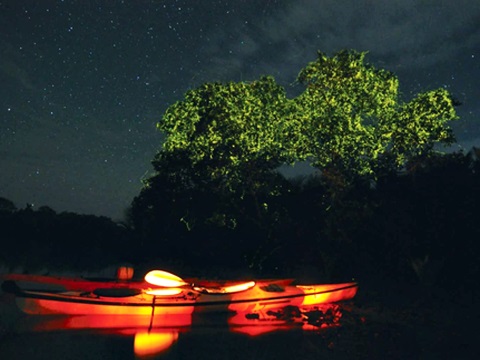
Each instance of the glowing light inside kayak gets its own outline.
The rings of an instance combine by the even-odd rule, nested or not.
[[[356,294],[358,288],[355,283],[342,283],[344,284],[323,285],[319,285],[305,286],[297,285],[296,287],[302,291],[303,291],[305,295],[302,299],[301,305],[306,306],[319,304],[324,303],[331,303],[353,298]]]
[[[177,276],[168,272],[160,270],[152,270],[145,275],[145,281],[153,285],[164,287],[179,287],[184,286],[189,284]]]
[[[241,284],[228,286],[224,287],[226,293],[231,293],[243,291],[248,289],[254,286],[256,282],[252,281],[248,281],[250,282],[243,283]]]
[[[256,284],[255,281],[248,281],[250,282],[241,283],[233,285],[216,287],[210,287],[194,286],[193,289],[199,292],[213,294],[230,294],[239,292],[247,290],[251,288]]]
[[[149,295],[160,296],[172,296],[180,294],[182,291],[182,289],[178,288],[161,288],[157,289],[149,289],[144,292]]]

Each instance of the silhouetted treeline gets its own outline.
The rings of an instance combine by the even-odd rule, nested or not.
[[[480,172],[479,151],[474,149],[467,154],[459,153],[432,156],[410,163],[403,173],[387,173],[375,182],[361,180],[335,193],[320,175],[291,180],[275,177],[272,188],[252,194],[244,193],[240,196],[225,194],[208,188],[185,186],[181,192],[170,174],[162,174],[136,197],[129,211],[128,221],[138,239],[140,254],[154,254],[160,259],[177,259],[196,269],[221,268],[241,268],[266,276],[295,276],[328,280],[346,280],[354,278],[364,281],[394,280],[413,284],[450,286],[471,281],[478,275],[478,250],[475,244],[480,234],[477,205],[480,200]]]
[[[21,268],[33,271],[45,269],[52,270],[58,269],[67,270],[89,269],[102,268],[113,262],[120,261],[124,256],[128,256],[129,240],[127,229],[105,217],[99,217],[91,215],[81,215],[67,212],[57,213],[51,208],[44,206],[35,211],[30,205],[23,209],[16,209],[9,200],[2,198],[0,202],[0,222],[1,232],[0,265],[4,265],[14,268]]]
[[[479,252],[477,243],[480,238],[479,206],[480,202],[480,150],[474,149],[467,154],[457,153],[420,159],[401,174],[386,174],[375,182],[359,182],[334,195],[320,175],[288,180],[276,174],[274,188],[252,194],[245,193],[241,197],[218,193],[207,188],[192,187],[179,192],[172,178],[160,178],[158,184],[142,191],[133,201],[124,226],[103,217],[56,212],[47,207],[18,209],[6,199],[0,200],[0,220],[2,244],[0,262],[12,266],[80,268],[107,265],[125,260],[139,266],[143,264],[180,264],[191,271],[211,275],[213,270],[237,270],[260,276],[292,276],[319,281],[356,279],[365,283],[395,280],[409,284],[455,288],[474,285],[479,274]]]

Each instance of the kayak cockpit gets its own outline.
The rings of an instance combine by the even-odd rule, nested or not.
[[[142,293],[141,289],[134,288],[130,288],[124,287],[126,288],[100,288],[94,289],[91,293],[97,296],[106,297],[127,297],[134,296],[138,295]]]

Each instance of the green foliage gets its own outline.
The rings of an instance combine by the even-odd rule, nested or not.
[[[201,171],[202,175],[231,188],[239,185],[254,172],[269,172],[288,160],[285,154],[285,141],[290,135],[295,124],[285,121],[290,110],[284,89],[275,83],[272,77],[263,77],[259,81],[221,84],[217,83],[208,83],[186,93],[184,100],[176,103],[167,109],[162,120],[157,127],[167,135],[163,151],[170,153],[186,153],[190,160],[192,168]],[[254,182],[249,184],[255,186]]]
[[[294,99],[287,99],[284,89],[276,83],[272,77],[264,77],[254,82],[226,83],[208,83],[186,93],[185,99],[169,107],[157,127],[166,134],[167,138],[162,152],[187,154],[193,169],[198,165],[203,170],[201,175],[213,180],[220,180],[226,188],[233,189],[246,184],[255,187],[259,183],[253,180],[256,174],[272,171],[282,164],[307,160],[324,172],[350,178],[367,175],[375,177],[380,164],[387,164],[396,169],[402,168],[413,157],[428,154],[436,143],[450,144],[454,139],[447,123],[457,117],[447,90],[440,89],[421,94],[407,103],[400,101],[398,93],[399,82],[395,75],[385,70],[378,70],[364,62],[366,53],[351,51],[342,51],[330,58],[319,52],[317,60],[309,63],[299,74],[297,80],[306,87],[305,91]]]
[[[398,91],[399,81],[393,74],[384,70],[378,70],[364,63],[365,54],[352,51],[343,51],[330,58],[319,52],[317,60],[308,64],[298,75],[298,81],[306,86],[306,91],[295,100],[298,105],[297,116],[301,119],[303,136],[298,155],[298,159],[310,159],[315,167],[322,169],[334,169],[346,175],[374,175],[382,158],[393,159],[393,164],[397,169],[403,167],[412,157],[424,154],[432,150],[435,142],[449,144],[454,140],[446,122],[456,118],[451,98],[446,90],[440,89],[422,94],[406,104],[399,100]]]
[[[410,159],[430,153],[433,149],[434,143],[442,143],[449,145],[453,143],[455,139],[451,130],[446,124],[450,121],[457,118],[452,102],[450,94],[444,89],[439,89],[420,94],[408,103],[402,105],[399,112],[395,116],[389,123],[383,124],[382,128],[385,138],[389,139],[390,151],[396,156],[396,164],[400,166]]]

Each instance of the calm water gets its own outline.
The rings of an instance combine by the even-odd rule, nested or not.
[[[316,327],[303,327],[299,324],[276,326],[228,326],[222,318],[192,326],[164,328],[120,328],[116,326],[112,328],[85,328],[85,324],[91,324],[98,320],[61,317],[29,316],[21,314],[14,308],[5,306],[0,301],[0,359],[18,360],[37,359],[101,359],[105,360],[140,359],[305,359],[331,358],[329,347],[328,332],[337,330],[333,329],[320,330]],[[66,323],[71,327],[73,323],[78,329],[65,329]]]
[[[36,333],[12,333],[4,334],[0,340],[0,359],[6,359],[104,359],[236,359],[318,359],[324,357],[319,355],[324,352],[326,345],[319,334],[307,333],[296,330],[285,330],[253,337],[249,335],[233,333],[225,329],[195,329],[183,333],[149,334],[151,344],[149,348],[138,348],[138,340],[134,335],[109,333],[92,331],[63,331]],[[163,350],[157,341],[169,340],[169,346]]]

